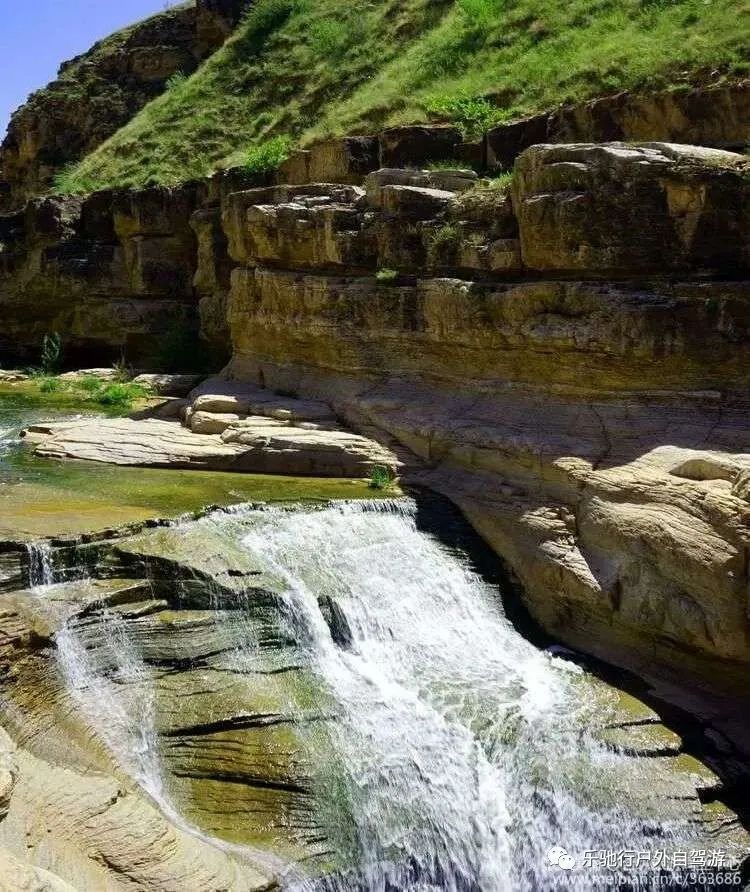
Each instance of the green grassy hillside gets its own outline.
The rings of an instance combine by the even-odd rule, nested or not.
[[[215,167],[241,163],[250,148],[282,133],[301,145],[327,135],[371,131],[384,125],[458,116],[474,127],[625,88],[663,88],[747,72],[750,41],[750,4],[743,0],[413,0],[258,0],[228,43],[189,78],[176,78],[170,89],[145,108],[128,124],[57,183],[66,190],[156,182],[171,183],[206,174]]]

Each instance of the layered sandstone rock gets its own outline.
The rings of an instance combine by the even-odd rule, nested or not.
[[[150,359],[151,363],[174,342],[185,342],[191,335],[197,340],[198,326],[197,301],[192,282],[196,264],[194,238],[189,221],[198,199],[194,187],[180,190],[151,189],[135,193],[97,193],[85,199],[41,199],[29,203],[23,215],[0,217],[0,221],[16,221],[13,227],[7,224],[0,254],[0,303],[4,322],[0,337],[0,349],[6,357],[36,363],[43,335],[58,331],[63,341],[66,362],[82,366],[121,359],[137,363]]]
[[[408,447],[429,466],[414,477],[452,497],[523,582],[525,602],[543,626],[561,640],[648,675],[664,696],[674,696],[678,685],[714,693],[700,704],[735,741],[743,738],[741,702],[749,657],[746,480],[750,437],[747,415],[750,368],[748,344],[747,162],[742,156],[685,146],[537,146],[519,160],[513,190],[517,224],[502,192],[444,194],[388,180],[385,174],[368,178],[366,198],[343,202],[321,188],[322,201],[302,209],[290,194],[275,193],[276,205],[253,208],[251,193],[232,199],[243,213],[224,216],[233,257],[246,266],[234,271],[228,314],[235,353],[228,374],[330,401],[339,415]],[[309,240],[317,232],[323,252],[286,241],[302,219]],[[409,272],[390,282],[371,276],[380,266]],[[515,260],[489,264],[490,251],[504,248]],[[269,251],[268,220],[273,220],[276,241]],[[348,224],[331,228],[332,215]]]
[[[514,195],[521,236],[523,262],[531,269],[541,271],[630,276],[684,270],[729,274],[750,264],[750,162],[744,156],[712,149],[666,144],[644,144],[633,147],[623,144],[563,146],[535,146],[523,154],[516,167]]]
[[[564,106],[549,113],[498,126],[486,134],[486,162],[489,168],[510,169],[520,153],[535,144],[624,141],[661,141],[741,151],[750,143],[750,81],[742,80],[689,89],[675,89],[642,94],[627,91],[578,104]]]
[[[335,774],[341,771],[333,746],[337,706],[310,664],[309,641],[289,619],[284,581],[243,540],[258,516],[219,515],[121,537],[56,543],[50,562],[58,576],[89,574],[90,578],[27,591],[20,577],[16,589],[0,595],[0,661],[9,668],[0,695],[6,731],[0,733],[0,884],[25,883],[55,892],[127,888],[203,892],[242,892],[277,888],[291,861],[313,876],[348,864],[338,825],[347,819]],[[621,756],[588,783],[588,793],[595,802],[626,805],[640,820],[688,828],[697,846],[715,846],[733,857],[747,850],[747,837],[732,811],[719,802],[701,803],[721,793],[721,776],[688,754],[681,735],[665,727],[655,709],[582,671],[575,675],[582,705],[572,732],[593,736]],[[332,596],[323,596],[318,607],[337,641]]]
[[[106,578],[53,586],[44,594],[21,590],[1,596],[2,664],[9,667],[1,695],[5,730],[0,735],[0,860],[4,889],[93,890],[122,888],[203,892],[271,890],[281,860],[318,858],[324,831],[313,812],[312,765],[299,754],[312,755],[313,728],[321,748],[315,764],[322,770],[326,751],[324,717],[310,699],[315,682],[301,665],[297,646],[280,628],[276,595],[280,583],[261,573],[248,555],[230,549],[209,530],[196,530],[197,542],[161,531],[119,542],[117,551],[104,559],[101,545],[94,546],[90,561]],[[255,663],[238,665],[233,655],[252,639]],[[198,571],[184,555],[206,556]],[[141,748],[148,735],[155,751],[145,758]],[[202,833],[243,846],[223,846]],[[160,765],[152,777],[148,773],[155,757]],[[136,651],[142,664],[131,663]]]
[[[25,441],[34,447],[37,454],[61,459],[68,458],[137,466],[193,468],[302,476],[368,478],[375,468],[385,468],[394,473],[400,463],[394,454],[374,441],[340,428],[326,405],[285,398],[275,398],[264,391],[243,388],[240,394],[201,393],[185,404],[186,428],[177,421],[149,417],[142,419],[85,419],[59,423],[34,425],[24,432]]]
[[[681,671],[693,686],[739,694],[748,659],[747,594],[748,386],[748,183],[745,157],[696,147],[607,145],[537,146],[519,160],[512,193],[479,185],[466,191],[467,175],[387,169],[366,178],[363,189],[350,184],[278,185],[232,192],[230,176],[173,199],[162,193],[39,206],[33,213],[35,242],[74,242],[108,220],[116,256],[132,259],[129,289],[147,288],[155,298],[162,281],[191,279],[161,272],[191,261],[184,216],[193,213],[194,279],[211,318],[230,328],[234,355],[228,373],[265,397],[241,395],[246,385],[196,393],[184,409],[190,430],[159,420],[102,438],[86,425],[44,434],[48,454],[141,462],[234,463],[243,452],[251,470],[329,468],[331,435],[337,441],[335,461],[360,475],[377,462],[396,467],[367,445],[362,452],[328,415],[330,411],[391,447],[412,450],[421,480],[451,496],[520,577],[531,612],[559,639],[645,673]],[[325,402],[321,417],[272,415],[273,390]],[[734,732],[728,702],[716,697],[714,705],[728,732]],[[9,241],[27,224],[7,216],[2,222]]]

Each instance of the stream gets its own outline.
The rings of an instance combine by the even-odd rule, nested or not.
[[[243,505],[173,524],[166,533],[166,559],[182,549],[200,569],[204,549],[250,562],[252,574],[232,570],[228,578],[274,580],[268,598],[236,581],[233,596],[191,572],[165,582],[151,578],[137,603],[72,614],[56,636],[58,668],[75,705],[119,765],[177,826],[279,876],[282,888],[294,892],[529,892],[537,890],[614,888],[621,862],[595,874],[596,859],[633,854],[641,859],[639,877],[659,887],[659,860],[701,844],[693,803],[684,804],[671,751],[654,758],[628,754],[602,742],[602,729],[647,726],[651,720],[624,714],[618,691],[599,681],[556,648],[543,649],[528,641],[507,617],[504,605],[513,595],[479,573],[465,549],[450,546],[420,519],[419,503],[408,498],[272,506]],[[58,582],[49,550],[33,542],[29,547],[32,596],[48,608],[86,596],[89,568],[81,566],[77,582]],[[17,486],[23,461],[15,451],[14,428],[6,424],[4,487]]]
[[[299,892],[321,890],[490,892],[568,888],[611,888],[608,882],[597,885],[583,863],[595,853],[635,852],[655,859],[659,852],[689,849],[696,831],[681,812],[669,810],[669,778],[658,783],[648,759],[629,758],[601,745],[593,732],[616,705],[579,666],[531,644],[507,620],[497,590],[473,571],[466,558],[417,526],[415,502],[405,499],[376,503],[339,502],[326,508],[241,509],[186,524],[186,534],[219,536],[263,562],[265,570],[282,581],[281,633],[320,687],[303,707],[290,695],[286,706],[301,730],[299,740],[318,777],[309,783],[319,812],[315,829],[326,838],[326,868],[318,875],[303,856],[281,871],[285,888]],[[68,685],[84,714],[131,776],[173,818],[185,811],[183,793],[176,792],[162,734],[164,701],[142,629],[110,610],[95,623],[70,623],[58,637],[58,657]],[[250,601],[229,619],[220,596],[215,597],[212,623],[220,656],[210,667],[234,674],[250,700],[258,695],[256,672],[268,659],[266,646],[259,637]],[[336,716],[327,726],[329,753],[320,749],[319,735],[304,731],[311,707]],[[550,852],[564,853],[576,865],[570,871],[550,862]],[[280,862],[251,845],[252,857],[277,870]],[[35,590],[40,599],[53,588],[48,569]],[[208,839],[212,833],[185,818],[180,825]],[[320,603],[336,605],[336,626],[325,616]]]

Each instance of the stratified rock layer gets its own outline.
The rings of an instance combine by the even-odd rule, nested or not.
[[[745,697],[749,661],[746,479],[750,457],[748,328],[750,321],[747,159],[737,155],[681,145],[534,146],[518,160],[513,187],[514,216],[501,191],[455,195],[403,184],[400,172],[368,178],[366,195],[351,201],[323,186],[316,203],[311,196],[237,194],[224,217],[230,250],[242,267],[234,271],[228,312],[234,351],[228,374],[327,400],[339,415],[406,445],[430,467],[417,477],[452,497],[522,580],[527,606],[547,630],[569,644],[640,671],[669,691],[672,684],[713,691],[710,707],[736,739],[742,736],[736,698]],[[501,247],[518,258],[505,266],[486,263]],[[403,271],[389,278],[368,276],[363,266]]]
[[[72,335],[98,345],[154,343],[179,307],[197,328],[199,298],[205,336],[218,342],[230,331],[233,356],[226,375],[263,394],[285,393],[322,402],[333,415],[394,449],[404,469],[453,498],[521,579],[529,608],[546,629],[567,643],[658,678],[661,684],[712,692],[711,707],[734,735],[748,661],[748,452],[750,183],[747,157],[713,149],[669,144],[536,145],[519,157],[511,190],[474,185],[471,171],[383,169],[352,183],[255,186],[232,172],[183,190],[94,195],[81,204],[46,202],[32,207],[25,218],[2,217],[7,244],[24,244],[5,253],[1,300],[10,308],[8,328],[29,349],[54,320],[84,320]],[[180,451],[210,447],[220,461],[234,461],[242,449],[252,470],[279,470],[304,440],[326,452],[316,420],[274,416],[236,393],[199,391],[183,409],[189,431],[168,422],[157,448],[159,463],[186,462]],[[127,436],[102,438],[86,427],[51,434],[42,448],[50,453],[143,462],[151,446],[126,459]],[[102,315],[123,299],[156,313],[141,329],[85,312],[93,293]],[[373,146],[357,141],[318,154],[340,166],[359,164]],[[392,150],[408,154],[433,137],[426,130],[388,134]],[[22,282],[39,295],[31,322]],[[106,232],[105,264],[93,258]]]

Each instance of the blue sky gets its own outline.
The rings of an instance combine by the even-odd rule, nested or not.
[[[125,25],[175,4],[159,0],[0,0],[0,142],[4,136],[11,112],[25,101],[30,93],[54,79],[60,63],[86,50],[98,39]]]

